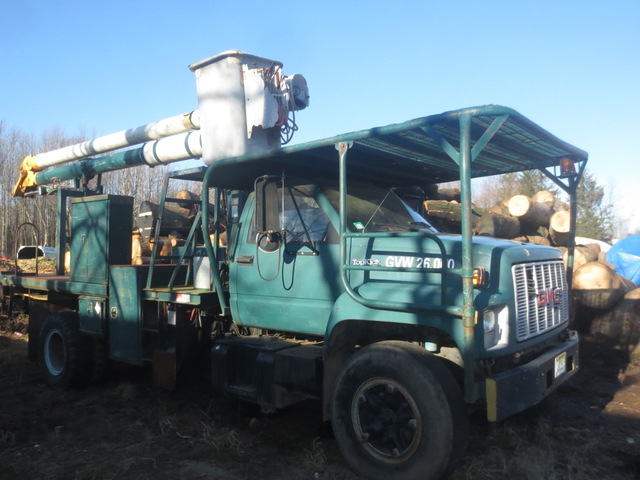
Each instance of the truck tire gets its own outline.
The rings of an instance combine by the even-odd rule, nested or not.
[[[91,362],[89,357],[90,347],[88,340],[78,330],[78,315],[74,312],[64,311],[51,314],[46,318],[39,336],[39,366],[45,382],[50,386],[61,389],[80,386],[87,382]]]
[[[466,448],[468,429],[468,417],[460,387],[442,361],[415,344],[396,341],[386,341],[363,347],[350,358],[336,380],[331,400],[331,419],[336,441],[345,459],[357,473],[367,478],[386,480],[436,480],[450,474]]]

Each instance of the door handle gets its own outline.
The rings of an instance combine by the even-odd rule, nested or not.
[[[236,258],[236,262],[240,265],[251,265],[253,264],[254,256],[252,255],[241,255]]]

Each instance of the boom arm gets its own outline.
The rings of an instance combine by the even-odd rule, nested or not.
[[[21,197],[39,185],[91,175],[97,173],[145,164],[152,166],[165,163],[199,157],[201,153],[199,132],[188,132],[194,129],[199,129],[199,110],[165,119],[56,150],[26,157],[22,161],[19,178],[11,194]],[[92,159],[70,166],[54,169],[42,174],[45,168],[64,164],[71,161],[86,159],[91,156],[150,141],[155,140],[138,149],[116,154]],[[116,159],[122,158],[133,159],[138,151],[138,161],[123,164]],[[91,174],[94,164],[101,166]]]

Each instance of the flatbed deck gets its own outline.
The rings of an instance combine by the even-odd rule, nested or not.
[[[29,274],[17,275],[10,272],[1,272],[0,277],[0,285],[12,287],[17,294],[21,291],[31,294],[54,292],[66,294],[108,297],[109,293],[107,283],[95,283],[72,281],[69,275],[42,274],[38,275]],[[161,287],[143,288],[144,293],[143,300],[172,302],[198,305],[217,301],[217,295],[215,291],[195,288],[191,286],[176,286],[171,288]],[[147,265],[133,268],[142,270],[146,275]]]
[[[21,275],[0,273],[0,283],[5,286],[11,286],[15,288],[29,290],[34,290],[46,292],[48,291],[81,295],[107,296],[108,288],[106,283],[102,284],[72,281],[68,275],[51,275],[45,274],[37,275]]]

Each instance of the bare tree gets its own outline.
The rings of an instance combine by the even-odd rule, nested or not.
[[[500,188],[500,179],[496,175],[479,179],[475,179],[472,181],[473,201],[476,205],[486,208],[490,208],[497,204],[503,200],[500,196],[499,186]]]
[[[620,239],[635,232],[631,232],[630,222],[630,218],[623,213],[621,209],[612,208],[612,214],[610,220],[612,230],[611,235],[613,239]],[[610,181],[605,190],[606,205],[607,204],[611,206],[622,205],[625,201],[616,193],[617,189],[617,185],[615,181]]]
[[[0,249],[5,256],[13,256],[15,252],[15,233],[19,224],[29,220],[32,215],[33,207],[24,202],[19,202],[11,194],[14,184],[18,177],[20,163],[23,157],[34,150],[34,140],[17,129],[8,130],[4,125],[0,132],[0,159],[3,174],[0,178],[0,206],[2,213],[0,220]]]
[[[42,245],[51,245],[55,244],[56,225],[58,216],[55,190],[48,190],[50,194],[46,195],[33,194],[26,198],[16,198],[10,195],[19,174],[20,165],[24,156],[53,150],[84,141],[86,137],[82,135],[69,136],[58,126],[43,132],[38,139],[17,129],[10,129],[0,121],[0,166],[3,174],[0,179],[0,255],[12,257],[16,254],[16,245],[31,244],[37,241]],[[172,166],[162,166],[151,168],[141,166],[105,173],[101,178],[105,193],[134,196],[134,218],[142,201],[147,200],[159,203],[163,179]],[[23,223],[32,223],[40,234],[38,241],[33,228],[20,228],[19,238],[16,238],[16,231]],[[173,182],[174,191],[185,188],[183,182]],[[95,186],[96,178],[89,185]],[[44,189],[39,193],[47,193]]]

